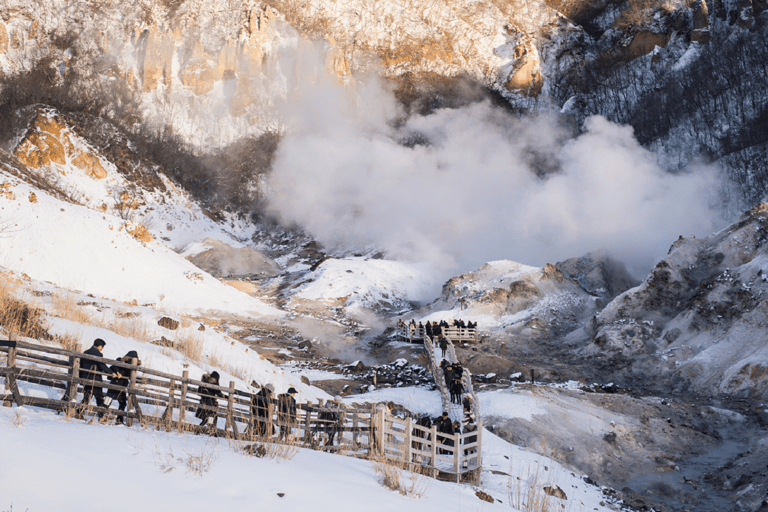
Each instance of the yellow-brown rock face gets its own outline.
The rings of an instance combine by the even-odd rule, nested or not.
[[[149,92],[156,89],[160,83],[171,84],[170,77],[174,47],[174,43],[172,34],[165,32],[161,32],[159,28],[155,25],[148,30],[144,52],[144,57],[143,66],[140,71],[142,79],[142,88],[144,92]]]
[[[9,43],[9,37],[7,29],[5,23],[0,19],[0,54],[3,54],[7,52]]]
[[[67,146],[71,146],[67,137],[62,135],[66,127],[63,122],[52,115],[39,112],[33,120],[27,135],[14,151],[14,155],[23,163],[29,167],[36,168],[54,163],[62,165],[66,163]],[[62,138],[66,139],[62,143]]]
[[[107,177],[107,172],[103,167],[97,157],[91,153],[85,152],[81,152],[72,160],[72,164],[81,169],[90,177],[96,179],[103,179]]]
[[[178,75],[182,83],[193,91],[195,95],[202,95],[212,90],[215,80],[217,80],[216,73],[207,60],[203,46],[199,42],[195,42],[191,54]]]
[[[507,90],[519,91],[527,96],[539,96],[543,85],[543,79],[541,74],[539,54],[534,44],[520,43],[515,50],[515,56],[519,65],[513,73],[511,73],[507,84]]]

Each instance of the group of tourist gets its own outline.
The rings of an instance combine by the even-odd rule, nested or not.
[[[126,369],[116,365],[108,366],[97,358],[102,358],[102,352],[107,343],[103,339],[97,338],[89,349],[83,353],[93,358],[82,358],[80,366],[80,378],[87,381],[83,390],[84,395],[81,404],[87,406],[94,397],[98,407],[108,408],[115,399],[118,403],[118,411],[126,411],[128,398],[126,391],[130,382]],[[137,365],[141,364],[136,351],[130,351],[124,356],[115,361]],[[117,389],[109,388],[105,396],[104,389],[101,385],[103,383],[102,374],[107,374],[111,384],[123,388]],[[124,424],[123,415],[117,415],[116,424]],[[104,412],[99,412],[99,420],[104,421]],[[82,410],[77,412],[77,417],[82,418]]]
[[[451,363],[444,359],[440,362],[440,368],[442,369],[446,388],[449,390],[451,402],[457,404],[461,403],[464,390],[464,385],[462,381],[464,370],[462,366],[459,362]]]
[[[414,449],[423,450],[423,442],[418,439],[430,439],[431,435],[426,433],[424,429],[428,429],[435,425],[437,434],[437,443],[443,447],[438,448],[438,453],[445,454],[454,451],[447,448],[455,446],[453,437],[457,434],[464,434],[464,445],[475,443],[477,440],[477,426],[474,419],[474,415],[470,411],[471,404],[465,404],[465,415],[463,425],[458,421],[451,421],[448,412],[444,411],[441,415],[433,420],[428,416],[423,416],[418,419],[416,423],[420,428],[414,428],[413,433],[415,440],[411,441]],[[476,448],[469,448],[464,450],[464,455],[476,452]]]

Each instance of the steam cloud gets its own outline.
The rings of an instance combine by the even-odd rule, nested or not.
[[[674,176],[657,167],[653,154],[640,146],[633,137],[632,129],[596,116],[588,119],[581,134],[573,137],[551,117],[518,118],[484,101],[461,108],[440,110],[425,116],[413,116],[404,121],[393,95],[374,79],[357,82],[354,94],[322,77],[309,88],[301,88],[292,102],[291,127],[278,149],[270,181],[272,192],[271,210],[284,221],[301,225],[326,246],[357,248],[373,245],[385,249],[392,258],[433,264],[438,279],[472,270],[491,260],[508,259],[536,266],[577,256],[604,247],[638,274],[648,270],[680,235],[707,235],[725,223],[714,204],[721,186],[715,168],[704,166]],[[403,144],[403,140],[428,141],[424,144]]]

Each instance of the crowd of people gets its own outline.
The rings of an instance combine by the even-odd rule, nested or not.
[[[473,415],[470,410],[470,404],[465,404],[463,427],[459,421],[451,421],[448,412],[444,411],[441,416],[432,419],[428,416],[422,416],[416,421],[416,425],[423,428],[414,428],[413,431],[414,440],[412,442],[412,447],[419,450],[423,450],[424,444],[423,439],[430,439],[432,435],[424,431],[435,425],[437,434],[437,443],[442,446],[438,449],[438,453],[444,454],[452,452],[455,445],[453,437],[457,434],[464,434],[464,446],[477,442],[477,426]],[[464,449],[464,455],[468,455],[477,451],[475,447]]]
[[[100,420],[104,418],[104,409],[109,410],[112,402],[117,401],[119,411],[126,411],[128,401],[129,371],[117,365],[108,366],[100,359],[106,343],[101,339],[96,339],[92,347],[83,353],[93,357],[82,359],[80,377],[86,381],[79,416],[82,417],[82,411],[95,397]],[[291,387],[284,393],[274,396],[275,388],[271,383],[261,386],[254,381],[252,385],[261,389],[252,395],[251,406],[253,421],[250,432],[259,437],[271,437],[277,434],[280,440],[292,440],[294,428],[298,431],[296,389]],[[463,428],[459,421],[451,421],[446,412],[433,420],[427,416],[420,417],[415,424],[429,430],[433,424],[438,434],[437,443],[443,446],[441,453],[452,452],[444,447],[454,447],[453,436],[457,433],[471,433],[477,431],[470,395],[462,396],[464,391],[461,379],[464,371],[460,363],[450,363],[444,358],[440,364],[453,403],[462,403],[465,415]],[[325,449],[332,447],[337,437],[340,443],[344,422],[344,406],[341,397],[337,396],[318,409],[317,419],[312,425],[312,434],[319,436]],[[199,402],[195,415],[200,421],[200,426],[215,429],[216,419],[218,415],[218,399],[226,398],[220,389],[220,374],[216,371],[202,375],[197,391]],[[136,365],[141,365],[136,351],[130,351],[116,361]],[[419,439],[429,439],[430,435],[421,429],[414,429],[414,447],[421,449],[422,443]],[[112,386],[104,393],[102,375],[107,375]],[[474,436],[465,436],[465,444],[474,443],[478,438]],[[124,421],[124,414],[118,414],[115,422],[121,425]],[[272,419],[275,411],[277,415],[277,429]],[[464,450],[465,455],[473,450]]]
[[[420,320],[417,324],[413,319],[407,324],[402,319],[398,321],[398,328],[403,329],[407,325],[412,330],[425,330],[427,336],[433,338],[443,335],[444,331],[449,328],[452,327],[463,329],[477,329],[477,323],[470,321],[465,322],[463,319],[454,319],[451,324],[447,320],[433,321],[427,321],[425,325]]]

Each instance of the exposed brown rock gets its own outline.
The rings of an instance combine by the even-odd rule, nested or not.
[[[209,63],[202,45],[199,41],[195,41],[194,45],[191,53],[180,72],[179,77],[183,85],[191,89],[198,96],[206,93],[212,90],[216,79],[216,73]]]
[[[32,203],[37,203],[38,201],[37,197],[35,193],[31,193],[29,197],[29,201]]]
[[[174,330],[178,329],[179,325],[179,321],[166,317],[162,317],[158,322],[159,326],[166,328],[170,330]]]
[[[82,152],[71,161],[75,166],[85,171],[88,176],[95,179],[103,179],[107,177],[107,173],[96,156],[91,153]]]
[[[670,34],[666,33],[658,33],[647,31],[637,32],[628,47],[624,51],[624,55],[627,60],[632,60],[636,58],[641,57],[650,53],[658,46],[664,48],[670,40]]]
[[[506,86],[508,90],[518,91],[527,96],[539,96],[543,85],[543,79],[541,74],[539,54],[535,46],[532,41],[528,40],[519,44],[515,50],[515,55],[518,65],[515,70],[510,75]]]
[[[0,19],[0,54],[3,54],[7,52],[9,43],[9,37],[7,29],[5,23]]]
[[[543,489],[546,495],[555,497],[560,499],[567,500],[567,497],[565,493],[560,487],[556,485],[554,486],[544,486]]]

